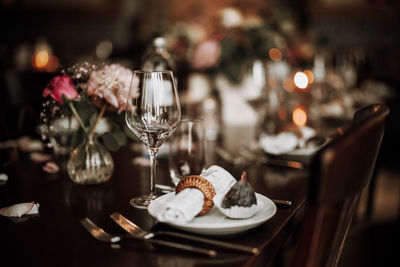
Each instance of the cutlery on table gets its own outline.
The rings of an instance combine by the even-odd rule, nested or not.
[[[167,185],[160,184],[156,184],[155,187],[160,190],[162,191],[160,192],[166,193],[175,192],[175,187],[174,187]],[[287,200],[275,199],[271,199],[271,201],[275,203],[278,206],[289,208],[291,207],[292,203],[291,201]]]
[[[81,218],[80,222],[85,229],[94,237],[98,240],[102,242],[109,243],[116,243],[125,238],[129,238],[143,240],[150,243],[179,249],[183,250],[197,253],[213,257],[217,255],[217,252],[214,250],[205,249],[183,244],[168,241],[153,239],[148,239],[143,236],[135,235],[113,235],[105,231],[90,220],[90,219],[86,217],[82,219]]]
[[[109,216],[119,225],[126,231],[133,236],[136,237],[148,240],[153,240],[155,239],[150,239],[158,235],[166,235],[185,239],[204,243],[209,244],[228,249],[244,252],[256,255],[260,254],[258,248],[241,245],[233,244],[225,242],[212,239],[175,232],[165,231],[148,232],[141,228],[137,225],[132,222],[119,213],[115,212]]]

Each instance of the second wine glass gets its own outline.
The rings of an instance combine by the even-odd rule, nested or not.
[[[151,202],[157,197],[155,185],[156,171],[156,157],[160,147],[171,135],[175,130],[181,118],[181,109],[177,89],[172,71],[134,71],[132,79],[131,86],[127,102],[125,119],[128,127],[145,145],[150,155],[150,170],[151,168],[150,183],[151,186],[149,194],[131,199],[130,204],[135,207],[146,209]]]

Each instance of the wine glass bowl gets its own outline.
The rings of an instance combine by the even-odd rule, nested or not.
[[[243,98],[252,109],[257,117],[254,127],[253,126],[252,139],[241,146],[245,149],[254,152],[254,147],[258,147],[258,138],[262,130],[262,124],[265,118],[268,107],[270,103],[270,99],[269,92],[267,89],[267,64],[266,60],[258,59],[248,60],[243,66],[242,81],[242,89],[241,94]]]
[[[130,204],[135,207],[144,209],[157,197],[155,188],[156,168],[156,159],[157,153],[160,147],[172,134],[175,130],[181,118],[181,111],[179,99],[172,71],[133,71],[132,80],[127,102],[125,119],[128,127],[139,139],[146,147],[150,156],[150,170],[151,168],[150,182],[151,186],[149,194],[131,199]]]
[[[243,85],[244,89],[243,96],[246,101],[254,110],[259,117],[261,113],[265,108],[268,103],[268,97],[266,87],[267,80],[266,69],[266,62],[259,59],[247,63],[244,67],[243,76]]]

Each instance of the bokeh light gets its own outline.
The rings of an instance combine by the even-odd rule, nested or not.
[[[306,71],[305,69],[304,73],[307,75],[308,81],[309,84],[313,84],[314,80],[314,75],[312,71],[307,69]]]
[[[283,80],[282,85],[285,91],[289,92],[293,92],[295,89],[295,87],[293,79],[290,77],[288,77]]]
[[[307,88],[308,84],[309,81],[307,75],[303,72],[299,71],[295,74],[294,78],[294,82],[297,88],[303,89]]]
[[[301,126],[299,127],[306,125],[307,121],[307,115],[305,111],[302,107],[297,107],[293,112],[292,117],[293,121],[296,126]]]
[[[41,50],[37,52],[33,55],[33,66],[38,69],[41,69],[45,67],[49,61],[49,53],[45,50]]]
[[[59,63],[59,59],[55,56],[50,56],[49,60],[45,67],[43,68],[48,72],[56,72],[54,71],[58,70],[58,68],[60,64]]]
[[[270,59],[274,61],[278,61],[282,60],[282,53],[279,49],[275,48],[271,48],[270,50],[269,48],[269,55]]]

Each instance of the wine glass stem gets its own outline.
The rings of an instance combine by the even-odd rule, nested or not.
[[[156,158],[157,152],[154,151],[150,149],[148,149],[150,158],[150,167],[151,175],[150,186],[151,184],[150,192],[150,196],[156,196],[155,177],[156,179],[156,164],[157,166]]]

